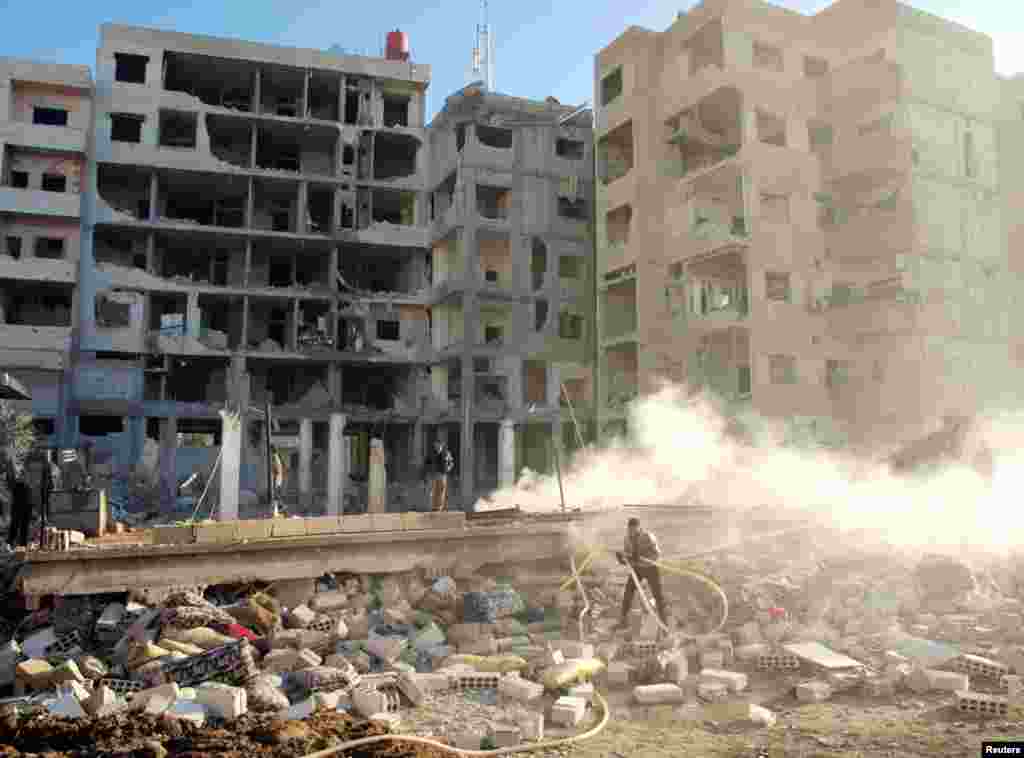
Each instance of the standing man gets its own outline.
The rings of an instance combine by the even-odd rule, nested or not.
[[[656,539],[652,533],[640,527],[639,518],[630,517],[627,524],[627,533],[624,543],[624,551],[616,554],[620,563],[630,565],[634,570],[639,581],[646,581],[655,600],[658,614],[663,624],[668,625],[667,609],[662,590],[660,571],[654,563],[660,559],[661,552]],[[626,628],[635,593],[637,588],[631,576],[627,581],[621,609],[620,619],[616,629]]]
[[[8,448],[3,455],[3,473],[5,484],[10,495],[10,512],[11,518],[7,542],[10,547],[27,546],[29,525],[31,518],[31,504],[27,487],[24,482],[15,462],[12,448]]]
[[[447,511],[448,479],[454,468],[454,459],[446,444],[438,437],[434,442],[433,449],[427,461],[427,468],[428,480],[431,485],[431,508],[433,512]]]
[[[53,480],[49,457],[47,451],[38,447],[29,452],[24,464],[24,481],[29,491],[30,510],[27,519],[31,523],[31,510],[38,509],[41,520],[41,527],[45,530],[48,520],[48,511],[53,485]]]

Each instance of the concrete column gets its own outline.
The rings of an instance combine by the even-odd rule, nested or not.
[[[158,217],[157,207],[158,201],[158,178],[155,170],[150,176],[149,199],[149,221],[156,221]]]
[[[241,414],[223,411],[219,412],[222,420],[220,475],[219,521],[237,520],[239,515],[239,500],[242,434],[243,427]]]
[[[304,418],[300,420],[299,441],[299,493],[300,503],[304,506],[309,506],[312,496],[312,463],[313,441],[313,423],[311,418]]]
[[[248,186],[246,198],[246,207],[245,222],[246,228],[252,228],[254,224],[254,198],[255,192],[254,181],[251,176],[248,181]],[[248,279],[250,274],[251,262],[251,242],[247,248],[246,285],[248,287]],[[255,166],[255,138],[254,136],[253,149],[253,165]]]
[[[257,68],[254,73],[253,82],[252,112],[257,115],[261,110],[262,82],[261,69]]]
[[[190,292],[187,297],[186,328],[186,333],[192,337],[198,339],[201,332],[201,313],[198,301],[198,292]]]
[[[385,454],[383,441],[379,439],[372,439],[370,443],[369,460],[369,473],[367,513],[387,513]]]
[[[156,268],[156,260],[155,262],[156,250],[155,233],[149,233],[146,238],[146,272],[152,275],[158,275]]]
[[[257,151],[259,127],[255,123],[252,127],[250,137],[250,159],[249,168],[255,168]],[[251,178],[250,180],[250,188],[252,185]]]
[[[297,207],[296,233],[303,234],[307,232],[308,210],[308,182],[300,182],[298,190]]]
[[[341,402],[342,384],[342,369],[340,365],[333,363],[328,365],[327,378],[328,385],[327,389],[331,399],[331,403],[333,407],[340,406]]]
[[[741,122],[741,136],[743,145],[756,143],[758,141],[757,128],[757,116],[756,109],[745,104],[740,114]]]
[[[177,440],[177,420],[174,416],[161,420],[161,435],[159,461],[160,480],[161,508],[167,511],[173,510],[177,497],[177,479],[176,462]]]
[[[561,392],[560,368],[556,365],[548,362],[546,374],[546,405],[551,408],[559,408],[559,403]]]
[[[499,489],[511,488],[515,483],[515,455],[516,449],[515,426],[513,421],[509,419],[500,421],[498,445],[498,459]]]
[[[349,460],[344,432],[346,423],[346,416],[342,414],[332,413],[329,420],[328,461],[328,496],[327,515],[339,516],[343,513],[344,493],[347,482]]]

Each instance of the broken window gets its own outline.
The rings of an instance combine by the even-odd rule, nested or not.
[[[473,369],[475,374],[487,374],[492,372],[492,362],[490,358],[473,357]]]
[[[161,111],[159,119],[159,146],[194,149],[197,143],[197,121],[196,114],[174,111]]]
[[[776,46],[755,42],[754,45],[754,63],[756,67],[782,72],[784,69],[784,61],[782,49]]]
[[[535,301],[535,308],[534,312],[535,318],[535,331],[542,331],[547,322],[548,314],[548,301],[543,299],[539,299]]]
[[[546,362],[528,360],[523,362],[523,400],[525,404],[547,404],[547,366]]]
[[[70,288],[24,283],[18,283],[17,288],[9,289],[6,307],[6,323],[13,325],[67,327],[71,325],[71,315],[72,297]]]
[[[500,345],[503,340],[503,327],[500,325],[491,324],[485,325],[484,332],[484,343],[487,345]]]
[[[808,78],[819,78],[827,75],[829,68],[828,61],[822,58],[810,56],[805,56],[803,64],[804,70],[804,75]]]
[[[378,340],[395,341],[400,340],[400,321],[396,319],[392,320],[378,320],[376,323],[376,334]]]
[[[101,328],[121,328],[131,326],[131,304],[118,302],[105,294],[101,293],[96,295],[95,304],[95,315],[96,325]]]
[[[389,128],[398,126],[405,127],[409,125],[409,108],[411,100],[409,96],[405,95],[399,95],[386,92],[382,94],[383,108],[383,125]]]
[[[68,119],[68,111],[64,109],[45,107],[34,107],[33,112],[33,124],[40,125],[67,127]]]
[[[532,242],[531,259],[531,274],[533,289],[538,290],[542,288],[547,270],[547,245],[538,237],[534,237]]]
[[[278,134],[273,134],[269,129],[261,129],[258,133],[257,141],[256,162],[257,168],[280,171],[299,172],[301,168],[301,147],[297,141]]]
[[[465,123],[459,123],[456,127],[455,131],[456,137],[456,148],[458,152],[462,151],[466,142],[468,125]]]
[[[477,197],[477,208],[482,217],[494,220],[508,220],[511,202],[511,191],[505,188],[482,185],[477,185],[476,191]]]
[[[308,215],[307,224],[309,233],[331,234],[331,222],[334,194],[330,188],[315,187],[311,186],[308,193],[307,210]]]
[[[254,127],[239,120],[220,117],[208,114],[205,119],[210,142],[210,149],[213,156],[219,160],[240,167],[249,168],[251,160],[252,132]]]
[[[413,225],[415,220],[415,208],[416,194],[412,192],[405,192],[385,190],[374,190],[372,197],[372,222],[377,223],[388,223],[398,225]]]
[[[14,236],[7,236],[5,240],[6,246],[6,254],[15,259],[21,259],[22,241],[20,237]]]
[[[54,238],[40,237],[36,239],[35,250],[35,257],[46,259],[61,259],[64,255],[64,240],[60,238]]]
[[[634,157],[632,121],[628,121],[614,129],[598,142],[598,171],[604,183],[608,184],[625,175],[633,168]]]
[[[61,174],[47,174],[43,173],[41,183],[41,189],[44,191],[62,193],[66,192],[67,186],[67,178]]]
[[[738,395],[745,396],[750,395],[752,391],[752,373],[750,365],[742,365],[738,367]]]
[[[29,173],[24,171],[16,171],[12,170],[10,173],[11,181],[11,186],[15,188],[28,188],[29,184]]]
[[[756,117],[756,124],[758,139],[761,142],[781,147],[786,147],[786,142],[785,121],[782,119],[762,111],[758,111]]]
[[[779,302],[791,302],[791,278],[789,273],[766,272],[766,299]]]
[[[613,102],[622,94],[623,88],[623,71],[621,66],[605,76],[601,80],[601,105],[606,106]]]
[[[374,178],[378,180],[387,180],[414,176],[416,172],[417,155],[420,147],[419,140],[410,135],[380,132],[375,135],[373,158],[374,162],[373,169]]]
[[[477,124],[475,128],[477,141],[484,146],[499,149],[508,149],[512,148],[514,135],[513,131],[509,129],[494,127],[481,124]]]
[[[583,159],[585,152],[585,144],[583,141],[564,138],[559,138],[556,142],[556,155],[563,158],[573,160],[579,160]]]
[[[587,209],[585,201],[581,196],[573,199],[562,196],[558,198],[558,215],[564,218],[575,220],[585,220],[587,217]]]
[[[771,383],[779,385],[788,384],[795,384],[797,380],[796,365],[796,361],[795,357],[787,355],[771,355],[769,358],[769,370]]]
[[[582,272],[582,259],[577,256],[561,256],[559,259],[559,277],[563,279],[570,279],[575,280],[581,278]]]
[[[332,121],[339,120],[338,108],[339,104],[337,79],[327,76],[323,76],[316,73],[311,73],[308,96],[309,100],[308,111],[311,118]]]
[[[115,80],[119,82],[141,84],[145,84],[146,78],[146,68],[149,60],[147,56],[123,53],[115,53]]]
[[[111,114],[111,139],[118,142],[141,143],[142,128],[144,117],[130,114]]]
[[[629,239],[632,214],[632,206],[627,204],[619,207],[607,213],[606,218],[606,230],[608,243],[612,245],[619,244],[627,244]]]
[[[350,144],[345,144],[342,153],[342,161],[344,165],[352,165],[355,161],[355,148]]]
[[[346,89],[343,119],[345,124],[353,125],[357,123],[359,114],[359,92],[357,88],[350,85],[346,87]]]
[[[572,340],[578,340],[582,339],[583,325],[583,318],[578,314],[566,312],[562,312],[559,316],[559,337],[563,339]]]
[[[826,387],[830,389],[835,389],[848,383],[849,379],[851,365],[848,361],[834,360],[830,359],[826,361],[825,380]]]

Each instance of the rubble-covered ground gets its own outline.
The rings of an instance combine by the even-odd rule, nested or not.
[[[631,630],[613,634],[626,573],[605,555],[590,562],[584,581],[591,607],[583,642],[575,638],[579,606],[575,590],[558,591],[564,577],[516,571],[502,578],[427,575],[324,577],[310,597],[289,596],[273,586],[223,587],[171,594],[159,607],[147,607],[124,596],[64,598],[37,613],[14,612],[15,598],[8,598],[0,660],[0,683],[24,692],[22,699],[0,706],[0,751],[3,755],[304,756],[347,740],[387,732],[420,735],[463,747],[536,743],[538,719],[547,740],[587,732],[602,716],[589,684],[610,702],[611,720],[600,734],[567,748],[535,747],[534,756],[651,758],[791,756],[977,756],[982,740],[1024,739],[1019,674],[1024,674],[1024,630],[1016,561],[977,554],[943,557],[912,553],[864,536],[813,531],[764,541],[672,566],[688,566],[714,578],[730,600],[726,625],[716,634],[722,603],[694,579],[662,571],[673,620],[672,635],[661,634],[638,607]],[[453,752],[390,741],[349,752],[359,756],[442,756]]]

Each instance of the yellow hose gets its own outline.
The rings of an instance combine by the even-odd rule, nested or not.
[[[596,726],[581,734],[554,740],[550,740],[491,750],[473,750],[456,748],[429,738],[396,734],[381,735],[353,740],[304,756],[304,758],[326,758],[354,748],[387,741],[412,743],[442,749],[460,756],[496,756],[509,755],[569,745],[594,737],[604,729],[610,719],[610,710],[607,702],[599,692],[595,691],[594,695],[603,712],[602,718]]]

